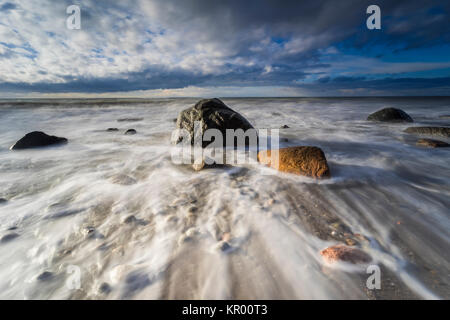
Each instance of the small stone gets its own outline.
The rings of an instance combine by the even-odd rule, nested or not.
[[[145,118],[122,118],[117,120],[119,122],[136,122],[141,121]]]
[[[194,163],[192,166],[192,167],[195,171],[199,171],[203,169],[205,166],[205,162],[203,161],[200,163]]]
[[[7,202],[7,200],[3,198],[0,198],[0,204],[3,204]]]
[[[362,263],[369,263],[372,259],[368,254],[363,251],[359,249],[350,247],[340,244],[339,245],[335,245],[327,248],[319,252],[327,263],[333,263],[338,261],[342,261],[351,263],[355,264]]]
[[[357,244],[356,241],[350,238],[346,238],[345,241],[347,245],[351,246],[355,246]]]
[[[107,283],[105,282],[101,284],[99,288],[99,292],[104,294],[108,294],[110,293],[112,289],[110,285]]]
[[[450,144],[447,143],[442,141],[430,139],[419,139],[416,144],[416,145],[420,146],[424,146],[433,148],[450,147]]]
[[[228,251],[232,248],[230,244],[226,241],[222,241],[218,243],[217,248],[219,250],[223,252],[227,252]]]
[[[128,129],[125,133],[125,135],[134,135],[138,132],[134,129]]]
[[[227,242],[229,242],[231,238],[231,234],[228,232],[224,232],[226,233],[223,233],[222,237],[222,241],[229,243]]]
[[[281,129],[286,129],[290,128],[288,125],[284,125],[279,128]]]
[[[115,132],[120,130],[117,128],[109,128],[108,127],[107,132]]]
[[[18,235],[20,234],[14,233],[10,233],[2,237],[0,241],[1,243],[5,243],[10,241],[20,236]]]
[[[133,215],[128,216],[126,219],[125,217],[124,223],[127,224],[133,223],[137,221],[136,217]]]
[[[42,273],[37,277],[37,280],[41,281],[45,281],[49,280],[53,277],[53,273],[48,271],[46,271]]]

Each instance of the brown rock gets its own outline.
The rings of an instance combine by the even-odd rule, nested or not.
[[[450,147],[450,144],[447,143],[442,141],[430,139],[419,139],[416,144],[416,145],[421,146],[425,146],[433,148],[444,147]]]
[[[299,146],[295,147],[290,147],[277,150],[266,150],[258,152],[258,161],[280,171],[290,173],[318,178],[330,177],[330,171],[323,151],[319,147],[303,146]],[[271,157],[273,152],[278,152],[279,158],[278,165]],[[274,153],[274,157],[276,160],[276,156]]]
[[[356,248],[350,247],[340,244],[326,248],[320,252],[323,257],[328,263],[333,263],[338,261],[342,261],[351,263],[355,264],[364,263],[369,263],[372,259],[368,254],[361,250]]]

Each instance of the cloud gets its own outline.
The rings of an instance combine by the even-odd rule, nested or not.
[[[190,0],[125,0],[121,1],[91,0],[80,1],[82,30],[70,30],[66,28],[66,7],[78,1],[17,0],[0,4],[0,92],[118,92],[196,87],[270,86],[299,88],[304,82],[327,77],[335,79],[338,72],[348,76],[402,73],[447,68],[449,61],[426,62],[387,62],[364,54],[364,49],[381,45],[384,51],[392,52],[436,45],[440,41],[447,41],[450,35],[447,14],[450,5],[437,1],[378,1],[383,17],[382,32],[372,33],[365,28],[366,10],[371,1],[334,1],[316,0],[312,2],[289,0],[281,2],[273,0],[224,1]],[[358,52],[350,54],[345,53],[349,48]]]

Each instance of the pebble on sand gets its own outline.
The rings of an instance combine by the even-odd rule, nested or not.
[[[339,261],[348,262],[353,264],[366,263],[370,262],[372,259],[368,254],[363,251],[359,249],[340,244],[338,244],[327,248],[319,252],[327,263],[333,263]]]

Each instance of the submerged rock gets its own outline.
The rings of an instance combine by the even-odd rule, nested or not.
[[[416,144],[416,145],[420,146],[424,146],[434,148],[446,147],[450,147],[450,144],[447,143],[442,141],[430,139],[419,139]]]
[[[123,118],[116,120],[119,122],[136,122],[141,121],[144,119],[142,118]]]
[[[320,255],[322,255],[325,261],[329,263],[333,263],[339,261],[341,261],[355,264],[364,263],[369,263],[372,259],[367,253],[359,249],[340,244],[332,246],[320,251]]]
[[[225,145],[226,129],[242,129],[245,131],[249,129],[254,129],[252,125],[240,114],[228,107],[220,99],[214,98],[216,99],[205,99],[201,100],[194,106],[180,112],[177,119],[176,126],[179,129],[184,129],[188,131],[191,137],[191,144],[194,144],[194,122],[199,120],[202,124],[202,128],[203,132],[208,129],[217,129],[222,133],[224,146]],[[184,136],[180,135],[175,137],[173,142],[176,144],[181,142]],[[208,146],[211,142],[203,140],[202,147]]]
[[[65,138],[53,136],[49,136],[43,132],[35,131],[27,134],[13,145],[10,149],[13,150],[32,148],[42,147],[59,144],[63,144],[69,141]]]
[[[0,204],[6,203],[8,201],[6,199],[2,198],[0,198]]]
[[[48,271],[44,271],[44,272],[40,274],[37,278],[37,280],[41,281],[45,281],[49,280],[53,277],[53,273]]]
[[[367,119],[369,121],[394,122],[413,122],[413,120],[407,113],[402,110],[394,108],[385,108],[369,115]]]
[[[441,136],[446,137],[450,137],[450,128],[448,127],[409,127],[403,131],[407,133],[426,135]]]
[[[20,234],[14,233],[10,233],[8,234],[7,234],[0,239],[0,240],[1,243],[5,243],[10,241],[20,236],[18,235]]]
[[[258,161],[280,171],[290,173],[318,178],[330,177],[330,171],[323,151],[319,147],[305,146],[299,146],[295,147],[291,147],[274,150],[266,150],[258,152]],[[277,167],[277,163],[272,163],[272,152],[278,152],[279,162]]]
[[[125,133],[125,135],[134,135],[138,132],[134,129],[128,129]]]
[[[279,128],[281,129],[285,129],[290,128],[288,125],[284,125]]]
[[[120,130],[117,128],[109,128],[108,127],[107,132],[116,132]]]

